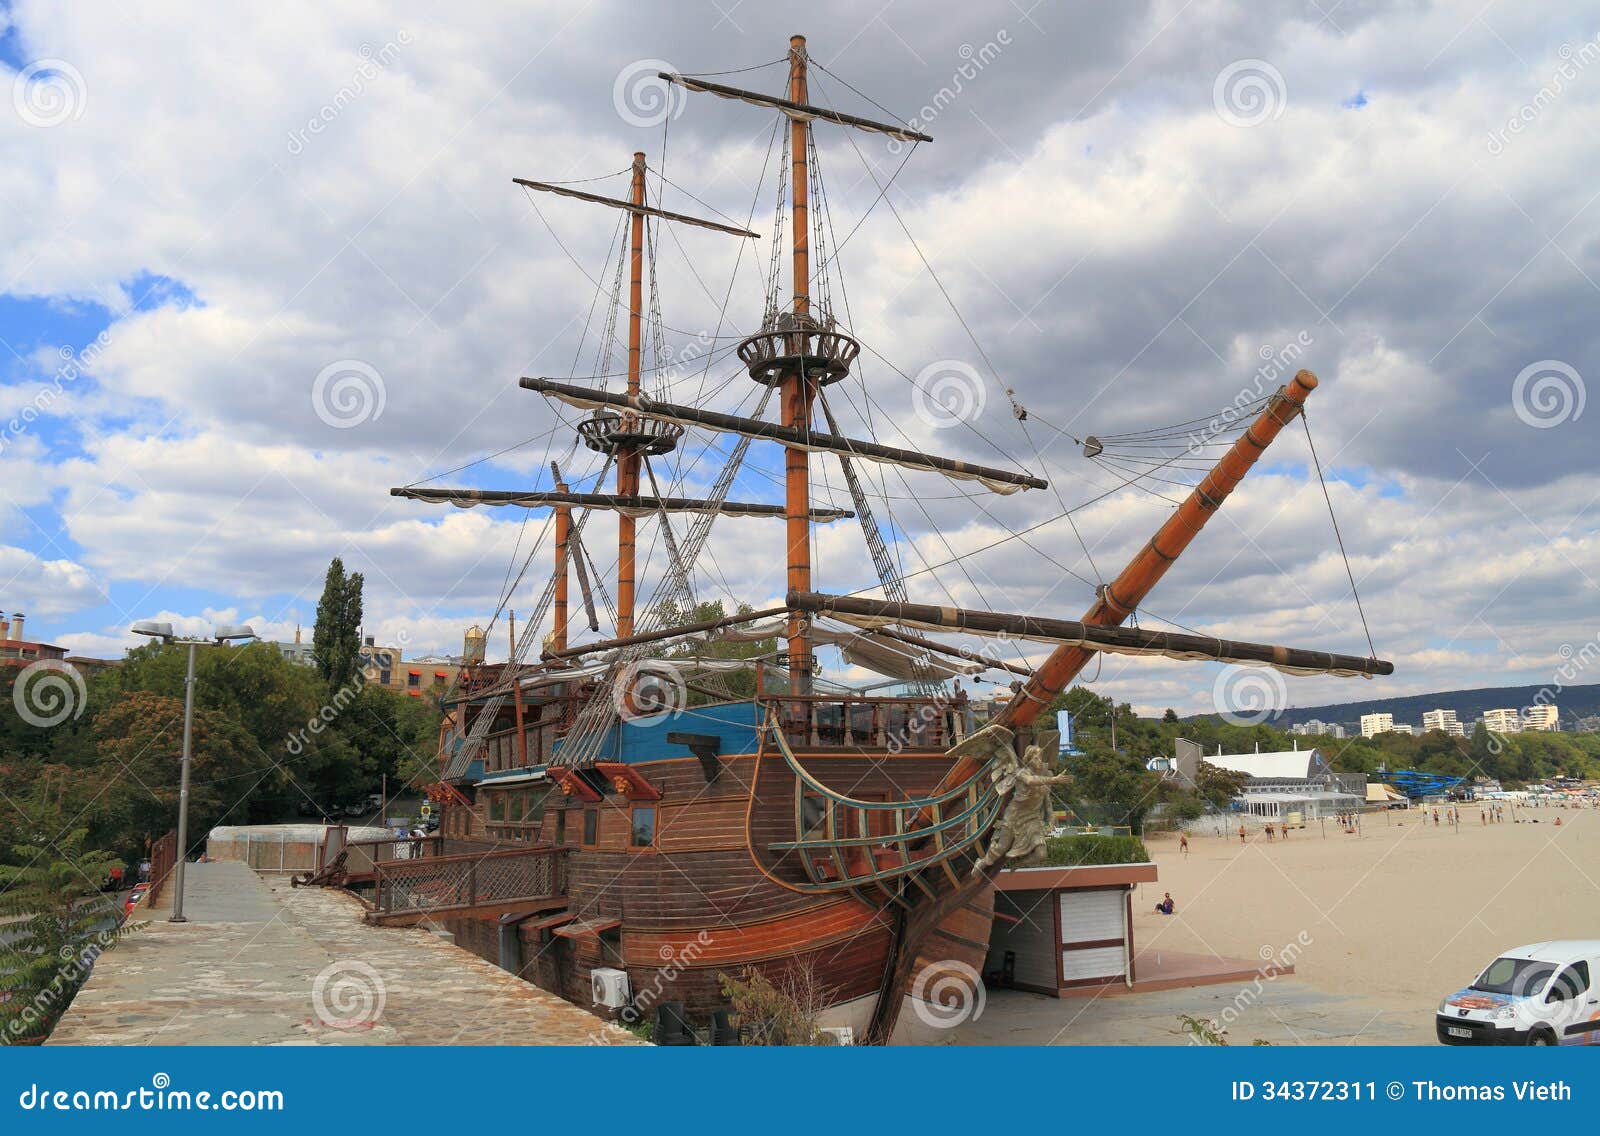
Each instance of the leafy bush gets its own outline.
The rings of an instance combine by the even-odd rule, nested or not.
[[[1150,857],[1141,839],[1131,836],[1078,835],[1052,838],[1047,841],[1046,851],[1048,863],[1053,866],[1111,865],[1150,862]]]

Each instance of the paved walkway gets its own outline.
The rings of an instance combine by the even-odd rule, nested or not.
[[[346,1045],[562,1045],[638,1043],[636,1037],[422,929],[375,928],[361,922],[361,903],[345,893],[317,888],[289,889],[287,878],[267,881],[239,862],[188,865],[184,925],[167,922],[168,910],[155,910],[99,962],[48,1044],[179,1045],[337,1044]]]

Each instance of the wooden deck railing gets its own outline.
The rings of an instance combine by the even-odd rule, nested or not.
[[[565,894],[567,848],[543,847],[380,861],[374,865],[376,887],[371,903],[379,916],[467,908],[515,901],[557,897]]]

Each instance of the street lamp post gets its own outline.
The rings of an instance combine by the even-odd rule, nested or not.
[[[175,639],[171,623],[140,621],[132,626],[133,633],[159,639],[166,645],[181,641],[187,645],[184,716],[182,740],[179,809],[177,825],[174,876],[173,911],[168,922],[178,923],[187,922],[184,912],[184,887],[187,852],[188,820],[192,750],[192,733],[197,647],[203,643],[210,642],[219,645],[231,640],[254,638],[255,634],[249,626],[223,625],[217,627],[211,641],[189,638],[182,640]]]

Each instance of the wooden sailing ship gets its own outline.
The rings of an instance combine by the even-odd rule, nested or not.
[[[905,999],[926,995],[926,974],[979,974],[991,939],[994,868],[975,869],[1008,798],[991,767],[1100,651],[1259,664],[1308,673],[1389,674],[1381,660],[1122,626],[1318,385],[1302,371],[1270,398],[1144,547],[1077,621],[912,603],[874,520],[855,463],[887,463],[1008,493],[1046,487],[1034,473],[973,464],[841,433],[826,390],[851,376],[861,344],[815,296],[811,217],[817,123],[917,143],[930,139],[902,125],[842,113],[811,100],[805,39],[791,40],[782,97],[667,73],[664,82],[765,108],[781,117],[791,280],[787,302],[769,300],[760,329],[736,342],[740,370],[763,389],[756,413],[742,416],[643,393],[649,226],[688,224],[751,240],[746,227],[663,210],[650,204],[645,154],[635,154],[626,199],[519,178],[528,192],[549,192],[624,211],[628,290],[625,389],[524,377],[521,386],[590,413],[576,429],[603,464],[591,492],[576,492],[552,463],[552,489],[521,491],[402,487],[392,493],[421,501],[550,511],[555,569],[504,663],[468,669],[450,705],[441,749],[442,859],[480,857],[485,865],[518,849],[547,861],[536,883],[442,911],[460,941],[544,987],[611,1016],[644,1017],[671,1001],[699,1020],[727,1004],[720,980],[759,971],[780,984],[800,976],[820,995],[821,1019],[874,1043],[905,1035]],[[788,592],[781,606],[695,621],[692,580],[715,519],[783,517]],[[813,527],[854,516],[864,527],[882,597],[821,593],[813,584]],[[707,496],[664,493],[658,466],[692,428],[733,436],[731,455]],[[600,628],[594,597],[602,587],[582,534],[589,516],[616,512],[615,635],[579,644],[569,581],[576,575],[589,629]],[[997,668],[1026,678],[990,729],[976,734],[943,684],[950,675]],[[734,472],[756,440],[784,447],[783,504],[729,501]],[[907,684],[892,696],[822,681],[817,651],[832,647]],[[948,642],[953,632],[1047,643],[1053,649],[1036,668],[1003,662]],[[639,605],[638,521],[658,521],[668,562],[649,606]],[[825,455],[841,467],[855,507],[848,511],[812,503],[812,470]],[[728,637],[782,644],[756,659],[708,659],[697,646]],[[595,974],[626,974],[626,996],[596,995]],[[732,666],[755,684],[736,698],[717,677]]]

